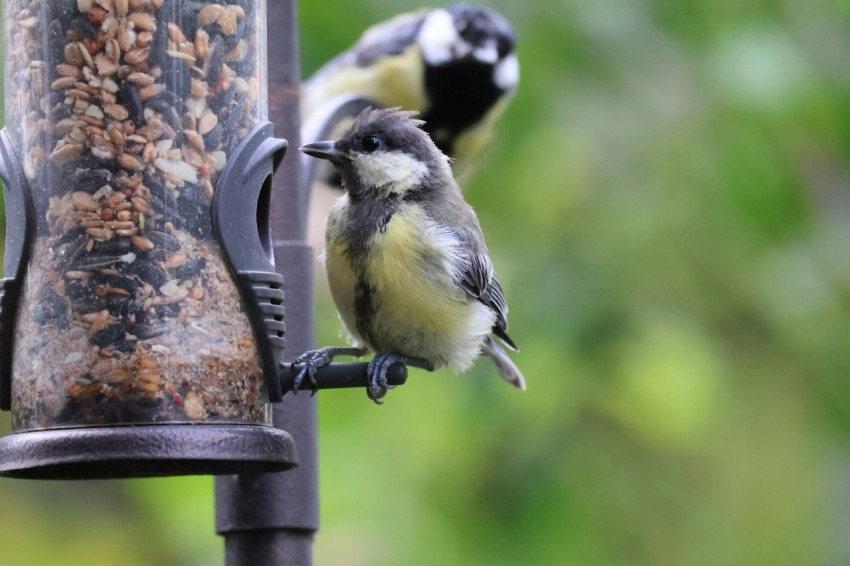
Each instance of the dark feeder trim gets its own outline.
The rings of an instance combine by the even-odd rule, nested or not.
[[[0,133],[0,175],[3,181],[3,188],[6,217],[6,230],[4,268],[5,277],[0,282],[0,410],[9,411],[11,407],[12,356],[14,333],[14,317],[27,267],[35,229],[35,211],[24,172],[18,160],[5,127]]]

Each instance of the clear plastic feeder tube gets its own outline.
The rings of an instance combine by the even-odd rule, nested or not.
[[[16,317],[12,390],[13,426],[16,431],[55,427],[164,422],[268,423],[269,411],[256,344],[242,300],[212,231],[211,202],[219,175],[241,140],[259,123],[267,120],[264,0],[222,0],[218,2],[170,0],[5,0],[5,120],[29,183],[37,218],[36,236]]]

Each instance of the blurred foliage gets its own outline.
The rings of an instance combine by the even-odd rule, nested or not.
[[[359,391],[320,395],[322,527],[316,542],[318,565],[607,564],[652,565],[850,564],[850,448],[850,316],[850,4],[825,0],[555,0],[521,3],[501,0],[491,3],[513,21],[520,36],[521,88],[489,153],[464,181],[466,195],[478,212],[511,306],[511,331],[524,350],[514,357],[530,382],[524,395],[506,386],[484,360],[468,376],[416,373],[378,409]],[[207,478],[71,484],[0,481],[0,562],[12,564],[220,564],[223,543],[213,535],[212,481]],[[304,74],[349,45],[368,24],[419,5],[407,0],[315,0],[300,5]],[[338,324],[327,295],[319,294],[319,344],[338,342]]]

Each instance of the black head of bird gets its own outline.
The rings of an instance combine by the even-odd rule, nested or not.
[[[392,109],[367,109],[358,116],[351,129],[338,140],[318,142],[307,145],[300,149],[309,155],[331,161],[339,172],[346,190],[352,198],[399,198],[445,185],[453,181],[448,159],[436,146],[425,131],[421,129],[424,121],[413,119],[417,113]]]
[[[519,79],[519,66],[516,54],[516,35],[510,23],[497,12],[487,7],[461,3],[439,8],[401,15],[369,28],[355,45],[328,63],[302,86],[302,106],[307,116],[323,103],[341,94],[357,94],[386,107],[401,106],[409,110],[418,110],[425,123],[424,128],[442,151],[451,157],[461,159],[472,157],[480,151],[490,137],[492,126],[502,113],[515,90]]]
[[[429,99],[429,105],[423,112],[423,117],[428,124],[427,129],[438,146],[450,155],[456,150],[455,145],[462,132],[483,121],[499,100],[513,92],[518,82],[519,68],[515,52],[516,37],[513,29],[506,19],[492,9],[466,4],[456,4],[444,8],[432,10],[425,18],[419,31],[418,41],[425,65],[424,87]]]

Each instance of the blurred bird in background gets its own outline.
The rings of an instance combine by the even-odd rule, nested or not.
[[[412,119],[413,113],[395,109],[363,110],[350,130],[337,141],[314,142],[301,148],[305,154],[330,161],[340,173],[345,191],[334,204],[327,222],[325,260],[330,290],[353,347],[326,347],[300,355],[294,364],[305,364],[296,378],[295,390],[306,376],[315,384],[315,372],[338,355],[362,356],[371,351],[377,354],[369,365],[368,396],[377,402],[387,391],[386,370],[395,362],[431,370],[447,365],[457,372],[467,371],[482,353],[493,359],[502,377],[518,388],[525,389],[525,379],[494,337],[515,351],[516,346],[507,333],[507,303],[492,264],[477,217],[454,180],[448,159],[421,128],[423,121]]]
[[[516,40],[514,30],[504,17],[488,7],[456,4],[447,7],[402,14],[369,28],[352,47],[326,64],[302,85],[302,114],[306,117],[323,103],[341,94],[355,94],[367,98],[384,107],[397,107],[418,112],[425,123],[424,128],[441,151],[457,161],[468,159],[480,152],[492,134],[492,127],[505,109],[517,86],[519,70],[515,49]]]
[[[495,125],[515,93],[519,77],[515,32],[508,20],[490,8],[466,4],[455,4],[443,8],[427,9],[399,15],[370,27],[351,48],[332,59],[302,84],[301,108],[304,121],[329,101],[340,95],[355,95],[372,100],[380,107],[397,107],[417,112],[425,122],[424,128],[441,151],[450,157],[456,175],[468,171],[491,139]],[[315,184],[311,193],[308,239],[315,248],[321,247],[323,224],[332,202],[338,196],[339,180],[331,167],[321,168],[318,177],[323,182]],[[351,125],[347,122],[339,125],[338,134]],[[305,143],[317,140],[304,138]]]

